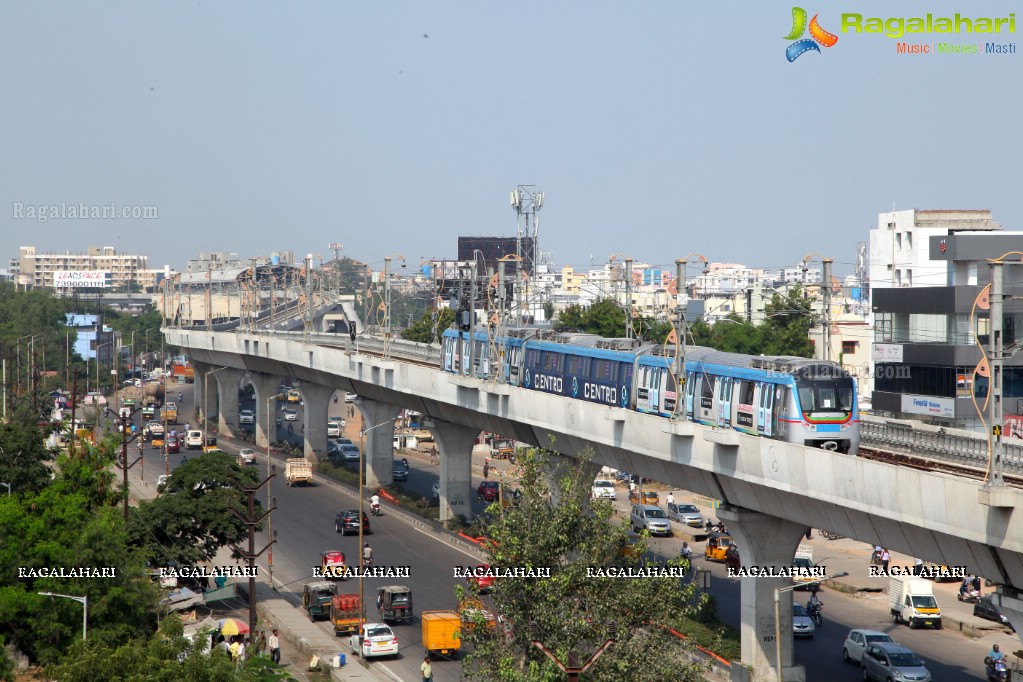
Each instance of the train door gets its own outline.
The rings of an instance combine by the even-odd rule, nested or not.
[[[770,437],[772,433],[774,398],[773,384],[760,384],[760,401],[758,405],[757,428],[762,435]]]
[[[470,366],[471,363],[470,358],[470,341],[467,337],[461,340],[461,362],[462,374],[467,376],[471,374],[472,369]]]
[[[521,365],[523,356],[523,346],[509,346],[505,356],[507,364],[506,375],[509,384],[516,386],[520,384],[519,377],[519,369]]]
[[[697,384],[700,376],[695,373],[687,374],[687,380],[685,384],[685,410],[687,418],[691,420],[693,419],[694,409],[694,397]]]
[[[637,391],[636,410],[643,412],[653,412],[653,405],[651,401],[651,386],[653,367],[646,365],[641,365],[639,368]]]
[[[662,405],[659,413],[666,416],[671,416],[677,413],[679,396],[678,393],[678,383],[674,374],[666,367],[662,369],[664,383],[661,394],[662,396]]]
[[[715,376],[704,373],[700,374],[700,402],[695,420],[701,423],[710,424],[715,423],[716,417],[714,410],[715,384]]]
[[[786,434],[786,423],[782,418],[787,408],[787,404],[788,388],[780,385],[775,385],[775,396],[772,423],[772,433],[776,438],[784,439]]]
[[[731,425],[731,398],[733,381],[729,378],[721,378],[718,383],[718,399],[717,422],[720,426]]]
[[[450,337],[444,337],[443,342],[443,362],[444,370],[448,372],[453,372],[457,371],[453,366],[452,361],[453,363],[452,353],[453,339]]]

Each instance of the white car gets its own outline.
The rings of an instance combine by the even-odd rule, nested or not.
[[[352,403],[358,398],[357,394],[349,392],[346,392],[345,398],[345,402],[348,403]]]
[[[297,421],[297,410],[287,408],[283,410],[284,416],[285,421]]]
[[[163,436],[165,432],[164,427],[162,423],[158,421],[150,421],[147,425],[146,429],[150,436]]]
[[[892,637],[886,633],[880,631],[865,629],[851,629],[848,634],[843,645],[842,657],[844,661],[860,663],[864,652],[868,645],[880,642],[894,643]]]
[[[792,624],[794,637],[800,637],[813,638],[815,631],[815,626],[812,620],[809,616],[804,606],[798,603],[793,603],[793,609]]]
[[[432,488],[432,496],[436,499],[440,497],[440,485],[438,480],[433,483]]]
[[[255,424],[255,415],[254,411],[248,409],[240,411],[239,416],[239,424]]]
[[[200,430],[190,430],[187,431],[185,440],[186,448],[190,450],[200,449],[204,446],[203,439],[203,432]]]
[[[667,513],[668,517],[682,524],[696,528],[701,528],[706,524],[698,508],[694,504],[680,503],[669,503],[667,506]]]
[[[363,656],[365,658],[394,655],[399,653],[398,639],[390,627],[383,623],[365,623],[360,632],[351,636],[351,646],[354,654]]]
[[[238,454],[238,458],[240,463],[247,465],[255,464],[256,461],[254,449],[250,448],[241,448]]]
[[[330,421],[327,425],[327,438],[338,437],[341,435],[342,425],[339,421]]]
[[[593,481],[591,489],[591,499],[605,499],[616,500],[616,490],[613,483],[609,480],[597,479]]]

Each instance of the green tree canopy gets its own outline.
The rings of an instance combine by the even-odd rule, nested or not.
[[[32,413],[27,410],[18,414],[22,417],[0,425],[0,480],[11,484],[11,493],[37,492],[43,489],[50,481],[51,472],[46,463],[52,460],[55,454],[45,446],[46,432],[31,419]],[[1,494],[7,493],[5,489]]]
[[[240,467],[234,458],[224,453],[211,453],[194,457],[177,467],[157,499],[141,501],[129,519],[128,538],[131,545],[139,547],[153,566],[166,566],[170,560],[180,565],[191,565],[212,559],[221,547],[242,542],[247,536],[247,527],[235,512],[244,514],[247,507],[246,497],[239,485],[253,486],[259,481],[254,470]],[[256,505],[257,518],[263,512],[257,500]]]
[[[463,627],[462,637],[472,651],[463,659],[463,675],[469,679],[508,682],[564,679],[552,662],[530,642],[536,639],[566,660],[569,649],[584,651],[583,658],[612,635],[611,622],[616,626],[616,642],[591,668],[586,678],[594,681],[627,679],[640,672],[643,680],[702,680],[701,667],[686,657],[687,646],[660,625],[684,630],[684,616],[694,613],[699,603],[691,583],[684,588],[678,578],[658,577],[639,579],[593,577],[590,568],[627,567],[636,563],[625,552],[627,532],[608,501],[588,501],[593,472],[583,461],[572,465],[539,451],[526,451],[516,460],[522,471],[519,502],[500,511],[495,503],[488,512],[492,520],[486,527],[488,561],[492,566],[551,569],[551,578],[497,578],[492,599],[503,623],[495,629],[485,627],[480,613],[471,627]]]
[[[444,331],[454,322],[455,314],[450,308],[445,307],[438,310],[437,329],[437,337],[433,337],[433,328],[432,315],[430,311],[425,312],[413,325],[401,332],[400,337],[406,340],[424,343],[439,342]]]

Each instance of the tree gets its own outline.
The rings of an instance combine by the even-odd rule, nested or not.
[[[89,641],[120,643],[141,632],[150,631],[155,624],[154,612],[160,593],[148,575],[141,555],[126,546],[123,519],[115,504],[118,498],[107,469],[111,459],[89,451],[83,458],[61,459],[55,480],[38,493],[0,498],[0,634],[33,659],[44,663],[59,660],[74,640],[80,639],[82,606],[69,600],[39,596],[37,592],[51,592],[89,597]],[[81,575],[58,577],[48,574],[53,567],[71,570],[77,568],[112,568],[114,573],[99,577]]]
[[[39,492],[50,482],[50,470],[46,463],[53,459],[53,452],[45,447],[45,433],[35,422],[30,420],[33,415],[26,410],[15,413],[20,417],[4,424],[0,424],[0,480],[11,484],[11,493]]]
[[[190,638],[184,636],[182,623],[178,616],[172,615],[162,622],[157,632],[150,636],[137,638],[118,646],[93,641],[91,636],[87,644],[78,640],[62,661],[48,668],[47,675],[60,682],[93,682],[97,680],[123,680],[133,682],[176,682],[183,680],[198,682],[267,682],[293,679],[266,656],[252,656],[237,669],[228,656],[216,650],[207,652],[205,644],[211,632],[201,632]]]
[[[808,358],[813,356],[814,346],[809,337],[809,331],[816,321],[816,316],[813,311],[813,298],[808,296],[802,288],[796,285],[783,296],[777,293],[773,295],[771,302],[765,305],[765,340],[763,353],[770,355],[788,355]]]
[[[626,578],[594,577],[590,570],[635,566],[626,550],[626,528],[615,519],[610,501],[587,501],[593,472],[583,459],[572,465],[541,451],[526,451],[516,461],[522,472],[519,501],[503,510],[496,502],[488,511],[491,520],[484,530],[489,565],[550,570],[550,578],[504,577],[496,579],[493,600],[502,622],[498,628],[488,628],[484,615],[477,611],[462,630],[462,638],[471,652],[464,657],[462,674],[469,679],[508,682],[563,679],[552,662],[530,642],[537,640],[566,659],[569,649],[584,651],[583,659],[610,636],[609,623],[617,624],[616,643],[589,669],[587,680],[622,680],[641,671],[643,679],[702,680],[701,667],[686,656],[687,646],[662,626],[684,631],[684,615],[695,613],[699,605],[692,582],[683,587],[677,577]]]
[[[455,318],[455,313],[447,306],[438,310],[437,327],[437,337],[433,337],[432,311],[426,311],[419,320],[407,329],[402,331],[400,335],[401,339],[423,343],[439,342],[445,329],[451,326]]]
[[[165,566],[172,560],[179,565],[191,565],[212,559],[221,547],[242,542],[247,536],[247,527],[237,515],[247,509],[246,497],[238,485],[253,486],[259,481],[254,470],[241,468],[234,458],[224,453],[210,453],[189,460],[176,468],[157,499],[140,502],[136,512],[129,518],[128,539],[133,546],[140,548],[152,565]],[[256,516],[262,515],[261,505],[256,501]]]

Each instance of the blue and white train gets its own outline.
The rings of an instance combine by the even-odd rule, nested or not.
[[[596,335],[542,331],[535,328],[510,329],[499,339],[477,330],[472,346],[469,333],[450,328],[444,332],[441,365],[445,372],[489,378],[502,374],[504,382],[529,389],[674,419],[683,408],[688,420],[707,425],[732,428],[743,433],[852,454],[858,451],[860,426],[855,380],[836,363],[793,357],[744,355],[691,346],[685,348],[685,382],[680,405],[674,366],[673,349],[629,339],[607,339]]]

